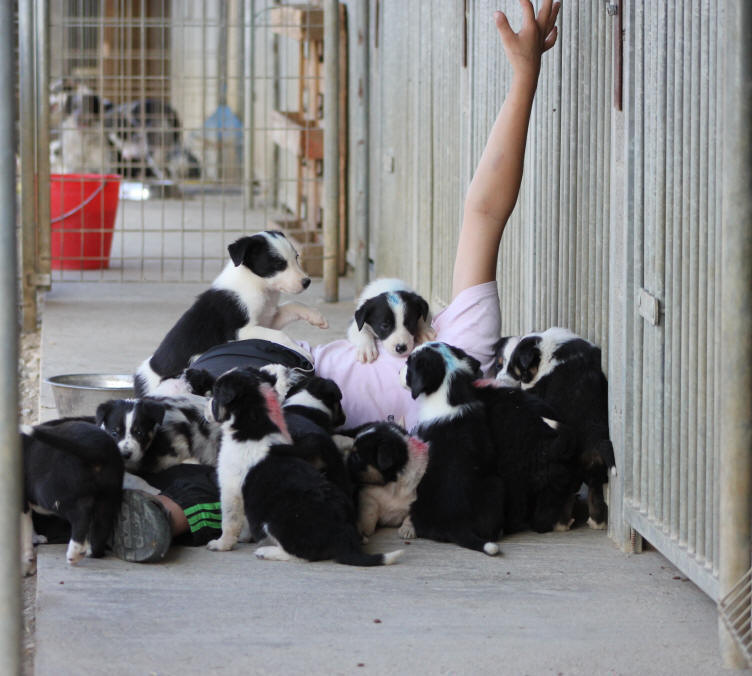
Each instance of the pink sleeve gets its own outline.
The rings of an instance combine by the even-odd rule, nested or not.
[[[470,287],[460,292],[454,300],[434,318],[432,325],[437,332],[437,340],[450,344],[463,350],[480,361],[484,374],[490,370],[493,360],[493,346],[500,336],[500,307],[497,283],[493,281]]]

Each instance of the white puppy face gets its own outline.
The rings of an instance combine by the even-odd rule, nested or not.
[[[255,275],[263,280],[267,289],[290,294],[298,294],[307,288],[311,281],[300,265],[298,252],[282,233],[275,231],[266,231],[250,236],[241,238],[229,245],[228,249],[233,263],[237,267],[242,265]]]
[[[355,314],[356,325],[360,331],[365,326],[381,343],[382,348],[395,357],[406,358],[414,349],[420,321],[426,319],[428,307],[424,300],[413,292],[399,291],[391,291],[382,293],[361,303]]]

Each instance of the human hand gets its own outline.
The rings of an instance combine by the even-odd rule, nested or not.
[[[558,33],[555,24],[561,4],[552,0],[544,0],[536,18],[531,0],[519,0],[523,15],[523,23],[518,33],[513,32],[505,14],[500,11],[494,13],[495,22],[500,35],[505,52],[515,74],[530,74],[537,78],[540,68],[541,55],[555,44]]]

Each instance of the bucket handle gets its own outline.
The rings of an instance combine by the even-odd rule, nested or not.
[[[55,224],[66,219],[82,209],[94,199],[105,187],[106,181],[103,181],[97,189],[80,204],[67,212],[53,219],[51,219],[50,224]]]

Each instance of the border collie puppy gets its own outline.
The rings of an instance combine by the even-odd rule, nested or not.
[[[366,538],[375,532],[377,526],[399,527],[399,536],[409,539],[415,537],[415,531],[409,516],[410,506],[416,499],[416,490],[425,472],[428,462],[428,445],[415,437],[411,437],[401,426],[389,422],[378,422],[361,426],[355,437],[353,447],[347,457],[348,469],[352,478],[360,485],[358,491],[358,530]]]
[[[51,425],[45,424],[21,428],[24,492],[21,527],[22,543],[21,553],[23,575],[32,575],[36,569],[36,560],[33,546],[34,532],[30,509],[43,514],[52,514],[67,520],[71,526],[71,535],[66,554],[68,564],[75,564],[88,554],[93,557],[101,557],[120,506],[124,470],[123,461],[113,440],[95,425],[80,420],[65,420]]]
[[[199,295],[194,303],[169,331],[153,355],[139,366],[135,378],[135,391],[137,396],[152,395],[162,380],[178,377],[194,358],[213,346],[235,340],[255,337],[252,330],[258,326],[279,330],[296,319],[304,319],[316,327],[325,328],[329,325],[321,313],[298,303],[290,302],[279,305],[280,293],[298,294],[307,289],[311,281],[299,264],[299,256],[292,244],[280,231],[266,231],[254,235],[240,238],[228,246],[231,260],[212,284],[211,288]]]
[[[348,340],[357,347],[357,359],[363,363],[373,362],[378,356],[379,350],[377,340],[387,352],[397,357],[407,357],[412,351],[415,345],[436,338],[436,333],[430,325],[430,315],[428,303],[399,279],[385,278],[375,280],[366,286],[359,297],[353,321],[348,330]]]
[[[289,388],[282,404],[282,409],[287,427],[299,455],[313,464],[328,480],[341,488],[348,496],[352,495],[352,487],[342,454],[332,438],[333,430],[345,423],[345,416],[341,404],[342,394],[335,381],[315,376],[309,376],[293,385]]]
[[[608,426],[607,380],[601,368],[601,349],[566,329],[555,327],[540,333],[529,334],[520,339],[509,361],[507,373],[520,382],[521,387],[539,396],[557,412],[559,418],[569,426],[574,436],[578,452],[582,480],[588,488],[589,527],[597,529],[605,529],[607,518],[607,507],[603,494],[603,486],[608,480],[609,470],[615,471],[615,459]]]
[[[298,456],[291,440],[277,396],[270,384],[251,370],[232,370],[217,378],[211,403],[213,416],[222,426],[222,437],[218,468],[222,513],[222,536],[207,545],[210,550],[225,551],[234,547],[242,528],[244,511],[253,538],[258,541],[268,537],[274,545],[257,548],[257,558],[273,560],[305,559],[311,561],[331,559],[343,564],[369,566],[392,564],[400,557],[401,550],[385,554],[368,554],[361,551],[352,501],[340,488],[328,481],[310,464]]]
[[[480,376],[480,363],[460,349],[438,342],[430,342],[416,348],[403,368],[404,382],[414,399],[419,399],[420,409],[417,436],[430,446],[427,470],[417,488],[417,496],[410,509],[410,517],[418,537],[454,542],[464,547],[494,555],[499,553],[498,539],[503,523],[504,483],[496,473],[496,455],[486,421],[485,409],[473,384]]]
[[[475,383],[479,397],[485,405],[487,423],[498,457],[498,472],[505,484],[505,506],[504,533],[509,534],[528,529],[541,533],[552,531],[567,531],[573,522],[572,516],[577,492],[581,484],[577,455],[571,432],[568,427],[558,420],[556,412],[536,395],[519,389],[502,386],[496,380],[480,380]]]
[[[499,384],[509,387],[514,387],[519,388],[520,382],[507,374],[507,369],[511,356],[520,340],[521,336],[507,336],[499,339],[493,346],[494,354],[494,362],[491,369],[491,374]]]
[[[191,461],[209,465],[216,465],[220,432],[218,426],[206,420],[204,414],[205,400],[199,397],[165,398],[148,397],[140,399],[110,400],[99,405],[96,412],[96,423],[114,439],[123,458],[127,471],[146,474],[157,472],[182,462]]]

